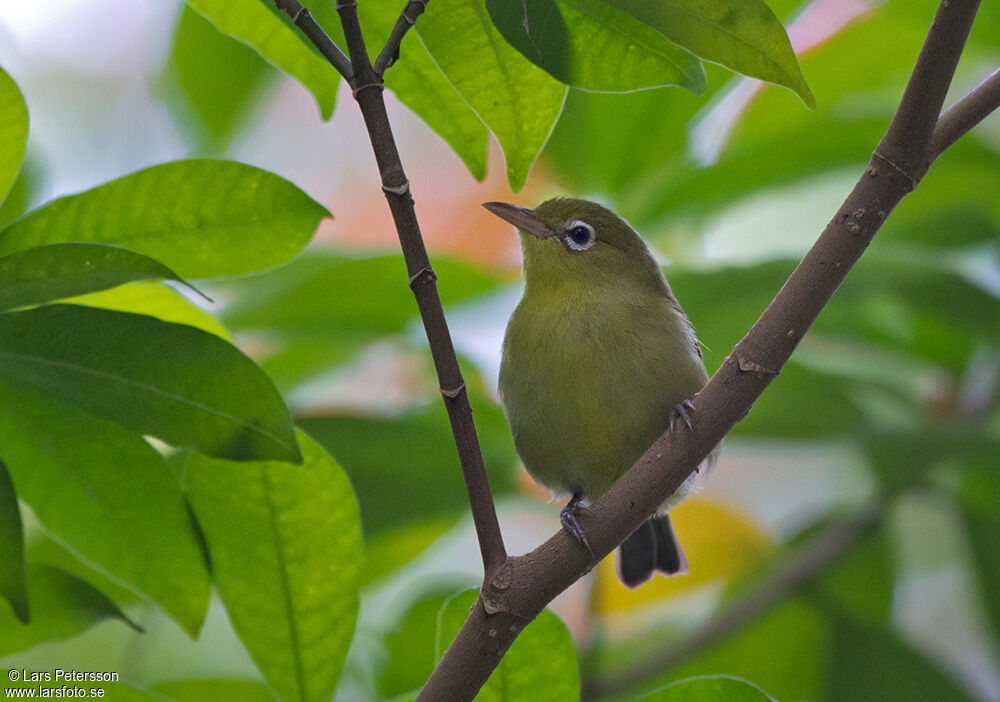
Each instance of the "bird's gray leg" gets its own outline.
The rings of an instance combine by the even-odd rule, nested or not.
[[[593,551],[583,530],[577,519],[576,514],[583,496],[578,491],[572,495],[570,500],[560,513],[560,520],[563,527],[571,535],[593,555]]]
[[[690,400],[686,399],[674,407],[670,413],[669,422],[669,427],[672,432],[675,428],[675,425],[678,419],[683,420],[689,431],[693,429],[690,418],[690,410],[693,410],[693,405]]]

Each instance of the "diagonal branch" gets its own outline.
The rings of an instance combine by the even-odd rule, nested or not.
[[[693,431],[663,434],[630,469],[579,518],[591,544],[594,558],[604,558],[672,494],[733,426],[744,417],[778,372],[895,206],[916,186],[929,164],[931,137],[950,81],[979,4],[978,0],[942,0],[893,122],[860,179],[814,245],[746,336],[738,343],[719,370],[693,400]],[[520,631],[556,596],[572,584],[592,565],[591,556],[563,530],[527,555],[508,559],[492,577],[487,577],[476,605],[422,690],[417,700],[472,700]]]
[[[320,52],[338,71],[345,79],[350,80],[352,72],[351,64],[349,60],[311,15],[310,11],[297,0],[274,0],[276,7],[287,14],[294,25],[298,26]]]
[[[930,149],[930,159],[935,159],[959,138],[1000,107],[1000,67],[974,89],[944,113],[939,120],[932,137]]]
[[[418,17],[425,10],[429,0],[409,0],[396,22],[384,46],[376,60],[373,67],[377,74],[383,75],[386,69],[392,65],[398,57],[401,43],[405,35],[415,24]]]
[[[583,699],[590,700],[622,694],[640,684],[657,676],[709,648],[743,626],[755,620],[775,603],[795,591],[855,545],[885,516],[885,502],[878,501],[848,518],[832,523],[785,557],[783,564],[744,595],[721,610],[689,635],[668,648],[613,675],[593,680],[585,687]]]

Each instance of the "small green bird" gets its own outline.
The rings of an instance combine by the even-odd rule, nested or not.
[[[581,199],[558,198],[546,201],[533,210],[499,202],[484,203],[486,208],[518,228],[523,251],[525,291],[506,328],[498,387],[517,451],[530,474],[553,492],[573,495],[561,514],[562,525],[590,551],[590,547],[575,515],[582,499],[594,500],[634,463],[659,435],[680,420],[690,427],[689,400],[708,379],[694,330],[643,240],[628,223],[603,206]],[[669,574],[686,572],[687,563],[665,511],[691,489],[690,478],[677,494],[620,546],[619,578],[631,588],[646,582],[656,570]]]

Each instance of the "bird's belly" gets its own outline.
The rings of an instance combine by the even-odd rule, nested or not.
[[[554,324],[547,328],[542,324],[530,337],[530,343],[505,346],[501,375],[501,393],[517,451],[531,475],[554,492],[581,493],[592,500],[607,489],[668,426],[671,408],[699,390],[703,372],[699,361],[675,354],[668,344],[641,344],[634,336],[616,337],[590,325],[575,326]]]

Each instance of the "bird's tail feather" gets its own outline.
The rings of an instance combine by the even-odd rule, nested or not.
[[[674,533],[668,516],[664,514],[655,516],[645,522],[621,544],[619,558],[619,575],[622,582],[630,588],[635,588],[649,580],[655,571],[659,570],[667,575],[682,574],[687,572],[687,560]]]

